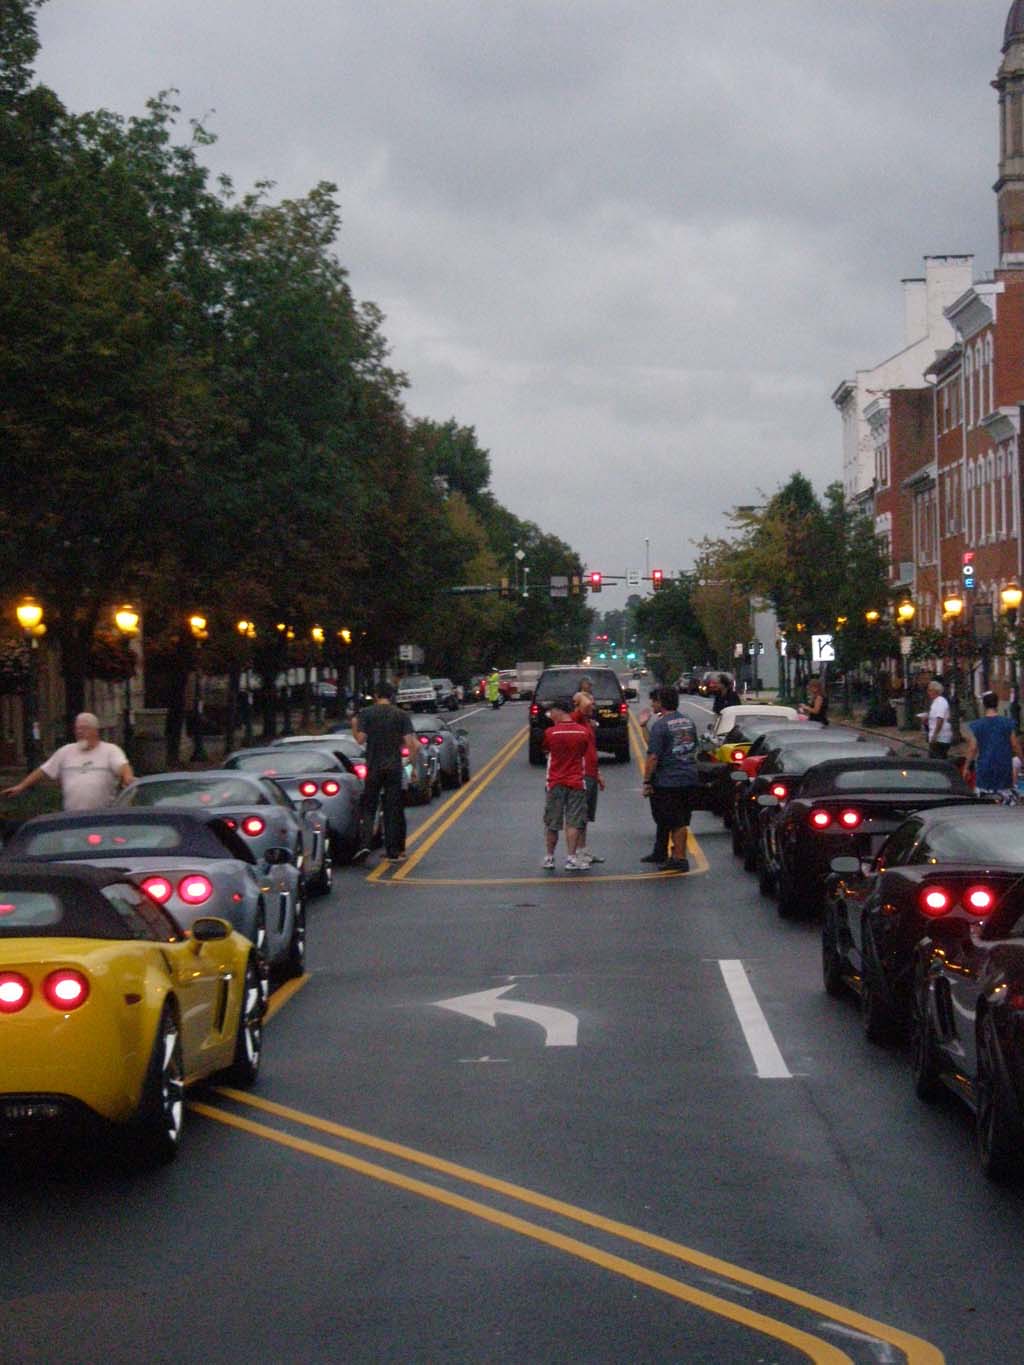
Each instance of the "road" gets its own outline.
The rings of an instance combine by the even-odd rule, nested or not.
[[[604,766],[608,786],[590,842],[608,861],[581,875],[542,873],[542,772],[526,763],[524,705],[468,711],[474,782],[413,818],[408,862],[343,871],[330,898],[311,903],[309,976],[274,996],[262,1076],[255,1092],[194,1091],[184,1151],[173,1168],[142,1176],[110,1163],[31,1162],[0,1175],[5,1231],[0,1280],[0,1360],[7,1362],[157,1361],[790,1362],[950,1361],[962,1365],[1020,1359],[1018,1291],[1024,1272],[1020,1194],[988,1186],[974,1167],[969,1120],[952,1102],[927,1108],[913,1097],[905,1056],[866,1045],[852,1003],[828,1000],[820,986],[817,926],[782,922],[735,863],[720,822],[698,814],[688,876],[652,873],[637,861],[653,835],[635,764]]]

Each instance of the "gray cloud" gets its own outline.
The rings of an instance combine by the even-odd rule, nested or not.
[[[645,536],[666,568],[689,564],[692,539],[724,530],[724,512],[803,467],[821,487],[840,473],[840,427],[827,397],[839,379],[901,345],[900,276],[918,273],[924,253],[974,251],[982,269],[995,259],[996,99],[991,89],[1009,0],[839,0],[684,0],[472,3],[468,0],[385,0],[371,7],[348,0],[175,0],[55,0],[42,10],[40,75],[72,106],[138,111],[147,95],[174,84],[188,117],[215,110],[210,164],[245,186],[266,176],[291,195],[324,178],[338,182],[345,224],[338,249],[358,294],[383,306],[397,364],[411,375],[410,410],[474,425],[493,455],[495,491],[511,508],[564,536],[607,573],[638,566]]]

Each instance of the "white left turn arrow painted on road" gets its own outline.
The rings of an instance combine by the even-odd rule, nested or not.
[[[496,1028],[496,1015],[503,1014],[529,1019],[545,1030],[545,1046],[577,1046],[578,1018],[569,1011],[527,1002],[503,999],[504,995],[512,989],[513,985],[506,986],[436,1002],[437,1006],[478,1020]]]

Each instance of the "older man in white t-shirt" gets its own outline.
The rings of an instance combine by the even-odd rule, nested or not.
[[[943,684],[933,679],[928,685],[929,709],[927,715],[927,727],[930,756],[943,759],[947,757],[953,737],[949,703],[944,694]]]
[[[58,782],[61,787],[64,810],[71,812],[84,812],[101,809],[110,805],[121,787],[129,785],[134,779],[132,768],[121,748],[101,739],[98,718],[91,713],[82,713],[76,717],[74,726],[75,742],[62,746],[44,763],[19,783],[2,791],[0,795],[16,797],[35,785],[45,777]]]

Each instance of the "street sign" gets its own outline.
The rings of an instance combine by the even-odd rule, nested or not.
[[[627,572],[627,587],[639,587],[641,579],[639,569],[629,569]]]
[[[902,635],[900,638],[900,652],[903,657],[909,657],[912,651],[913,641],[911,635]]]
[[[550,581],[550,596],[553,598],[567,598],[569,594],[569,578],[565,575],[551,576]]]
[[[399,644],[399,659],[403,662],[409,662],[415,664],[421,664],[424,659],[424,652],[422,648],[417,645],[411,644]]]
[[[812,635],[812,662],[818,663],[835,662],[835,655],[834,636],[830,634],[823,634],[819,635]]]

